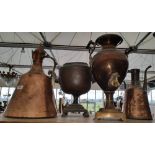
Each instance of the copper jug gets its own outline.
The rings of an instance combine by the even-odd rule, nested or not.
[[[67,112],[83,112],[83,116],[86,117],[90,116],[89,115],[88,112],[82,105],[78,103],[78,99],[80,95],[84,94],[90,90],[91,86],[91,71],[89,66],[88,65],[88,64],[81,62],[73,62],[71,63],[67,63],[63,65],[60,69],[59,74],[59,81],[61,88],[64,92],[68,94],[72,94],[74,98],[74,100],[72,104],[71,105],[67,105],[63,107],[63,115],[61,116],[65,116],[69,113]]]
[[[95,118],[98,119],[108,119],[125,120],[125,117],[123,113],[119,110],[115,109],[114,103],[113,100],[113,95],[115,91],[121,84],[125,77],[127,73],[128,67],[128,60],[126,55],[121,51],[115,48],[117,45],[121,44],[123,40],[119,35],[113,34],[106,34],[97,38],[95,42],[89,43],[88,42],[87,49],[89,46],[90,56],[90,60],[92,68],[92,73],[95,80],[102,89],[104,92],[106,96],[106,103],[105,108],[102,108],[96,113]],[[91,56],[95,49],[96,45],[101,45],[102,49],[102,50],[97,53],[93,58]]]
[[[32,53],[33,63],[31,70],[25,74],[22,75],[17,86],[15,91],[4,113],[5,118],[6,117],[29,118],[41,118],[52,117],[56,117],[57,114],[55,106],[55,99],[50,78],[44,74],[42,67],[42,64],[43,60],[46,56],[46,54],[42,47],[41,47],[37,49]]]
[[[139,77],[140,69],[132,69],[130,70],[131,74],[131,87],[126,90],[125,95],[125,109],[126,117],[129,119],[149,120],[152,120],[152,117],[149,105],[147,93],[147,70],[152,67],[150,66],[149,66],[145,69],[144,80],[143,89],[140,85],[140,82]]]

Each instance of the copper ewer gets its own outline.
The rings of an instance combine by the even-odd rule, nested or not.
[[[119,35],[111,34],[106,34],[101,36],[96,40],[96,41],[88,44],[90,55],[90,61],[92,68],[92,73],[95,80],[102,89],[104,92],[106,96],[106,103],[105,108],[102,108],[96,113],[95,118],[98,119],[108,119],[125,120],[125,115],[120,111],[122,110],[115,109],[114,103],[113,100],[113,95],[115,91],[121,84],[125,77],[127,73],[128,67],[128,60],[126,55],[121,51],[115,48],[117,45],[121,44],[123,40]],[[101,45],[102,49],[103,50],[99,51],[92,59],[91,54],[94,52],[96,45]],[[90,44],[94,46],[92,48]]]
[[[63,65],[60,69],[59,74],[59,81],[61,88],[64,92],[68,94],[72,94],[74,98],[73,104],[67,105],[63,108],[63,115],[61,116],[65,116],[69,113],[67,112],[79,112],[77,113],[83,112],[83,116],[86,117],[90,116],[89,115],[88,112],[82,105],[78,103],[78,99],[80,95],[84,94],[90,90],[91,84],[91,71],[89,66],[88,65],[88,64],[81,62],[74,62],[70,63],[67,63]]]
[[[45,58],[45,52],[42,47],[41,47],[37,49],[32,53],[33,63],[31,70],[27,73],[22,75],[20,80],[12,97],[4,113],[4,116],[7,117],[28,118],[37,118],[56,117],[57,114],[55,106],[55,99],[54,94],[52,88],[51,79],[43,73],[42,64],[43,58]]]
[[[132,69],[130,70],[131,74],[131,87],[126,90],[125,95],[125,109],[126,117],[129,119],[147,120],[152,120],[152,117],[149,105],[147,93],[147,70],[152,66],[148,66],[145,71],[144,80],[143,89],[140,85],[140,82],[139,77],[140,69]]]

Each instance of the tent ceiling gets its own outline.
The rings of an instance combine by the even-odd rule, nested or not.
[[[25,73],[29,68],[32,63],[31,53],[34,48],[24,48],[25,52],[23,53],[21,52],[22,48],[16,47],[13,48],[8,46],[12,43],[13,43],[17,46],[22,43],[23,45],[29,43],[29,44],[38,45],[44,42],[39,32],[0,32],[0,62],[17,65],[15,68],[18,72]],[[105,32],[51,32],[43,32],[43,34],[48,42],[49,42],[53,45],[63,45],[67,47],[78,46],[85,48],[90,39],[94,41],[101,35],[107,33]],[[152,65],[152,67],[148,75],[148,79],[155,76],[155,51],[151,51],[152,53],[153,54],[147,54],[147,52],[149,53],[149,50],[155,50],[155,39],[152,34],[139,46],[139,49],[149,49],[143,54],[133,53],[129,54],[129,69],[134,68],[140,68],[143,72],[148,65]],[[60,66],[67,62],[73,62],[78,61],[85,62],[89,63],[89,55],[86,49],[85,51],[79,50],[65,50],[57,48],[52,50]],[[147,32],[111,32],[113,33],[118,34],[122,36],[124,40],[122,44],[118,46],[120,47],[118,48],[127,48],[130,46],[136,45],[147,33]],[[53,62],[51,60],[45,59],[43,65],[46,66],[53,66]],[[7,43],[7,47],[2,47],[2,43]],[[130,79],[130,75],[129,75],[125,78],[128,80]],[[50,67],[45,67],[45,72],[47,72],[47,68],[49,68]],[[46,50],[50,55],[50,52],[47,48]],[[141,78],[143,78],[143,74],[142,73]],[[7,70],[7,68],[3,69]]]
[[[75,46],[81,46],[85,47],[90,39],[95,41],[97,37],[98,37],[101,35],[107,33],[105,32],[46,32],[44,33],[43,33],[47,41],[54,45],[58,45]],[[0,32],[0,43],[6,43],[4,42],[11,43],[24,43],[39,44],[43,42],[43,38],[41,36],[39,32]],[[117,47],[121,48],[127,48],[136,44],[139,40],[143,38],[147,32],[109,32],[112,33],[117,34],[122,36],[124,40],[122,44]],[[138,47],[141,49],[155,49],[154,39],[153,35],[151,35]]]

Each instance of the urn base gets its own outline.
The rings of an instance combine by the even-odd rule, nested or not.
[[[82,111],[83,112],[83,116],[85,117],[89,117],[89,114],[87,110],[80,104],[71,104],[69,105],[65,105],[63,108],[63,112],[62,117],[63,117],[67,116],[69,112],[74,113],[79,113],[79,115]]]
[[[95,119],[102,120],[100,119],[110,120],[114,120],[125,121],[126,119],[126,117],[124,113],[119,110],[113,109],[103,109],[99,110],[97,113],[96,111],[95,118]]]

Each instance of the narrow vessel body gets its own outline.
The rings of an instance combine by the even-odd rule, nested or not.
[[[126,117],[129,119],[149,120],[152,120],[152,117],[150,109],[148,100],[147,91],[145,90],[141,87],[139,77],[140,69],[132,69],[131,71],[130,69],[131,75],[131,87],[126,90],[125,93],[125,109]],[[146,79],[143,80],[146,81]],[[145,83],[144,85],[146,85]],[[145,76],[146,78],[146,75]]]

